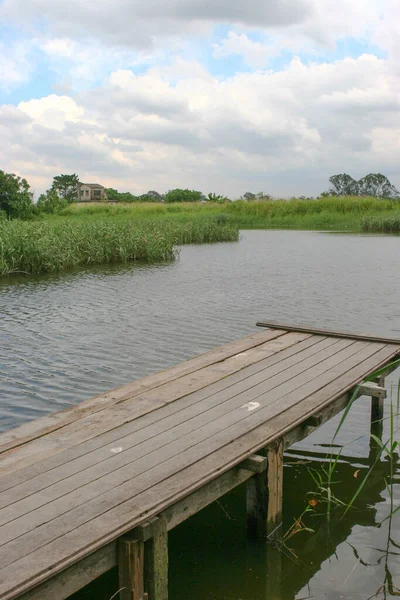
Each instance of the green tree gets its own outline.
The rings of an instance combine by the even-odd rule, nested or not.
[[[68,206],[68,201],[64,198],[60,198],[55,190],[51,189],[42,194],[41,194],[38,200],[37,205],[38,210],[50,214],[56,214],[60,212]]]
[[[59,197],[63,198],[69,203],[76,202],[78,199],[78,189],[79,179],[76,174],[66,175],[68,174],[61,174],[61,175],[54,177],[51,189],[57,193]]]
[[[243,194],[242,199],[243,199],[249,202],[252,201],[256,200],[256,196],[255,194],[250,192],[245,192],[247,193]]]
[[[358,181],[354,180],[350,175],[345,173],[332,176],[329,179],[332,186],[328,192],[324,192],[321,197],[332,196],[373,196],[378,198],[399,199],[400,194],[396,188],[390,182],[387,177],[379,173],[375,174],[371,173],[367,175]]]
[[[163,202],[164,200],[164,196],[154,190],[151,190],[144,194],[149,200],[146,201],[155,202]]]
[[[375,174],[371,173],[358,181],[359,191],[359,195],[368,196],[373,196],[378,198],[395,199],[399,199],[399,191],[390,182],[387,177],[379,173]]]
[[[29,218],[34,212],[33,195],[30,191],[30,186],[26,180],[15,175],[6,173],[0,170],[0,211],[4,211],[9,218]]]
[[[123,193],[119,193],[119,201],[122,202],[129,203],[138,202],[139,200],[139,198],[131,193],[129,192],[125,192]]]
[[[115,202],[121,201],[120,200],[120,195],[118,191],[116,189],[112,188],[105,188],[105,192],[107,196],[108,201]]]
[[[119,192],[115,189],[111,188],[106,188],[105,191],[106,192],[108,201],[116,202],[129,203],[138,202],[142,200],[138,197],[129,192]]]
[[[180,189],[179,188],[168,191],[165,196],[165,203],[180,202],[199,202],[202,198],[202,192],[186,189]]]
[[[345,173],[331,176],[329,179],[332,187],[329,190],[329,194],[335,196],[350,196],[359,195],[359,191],[358,182],[349,175]]]

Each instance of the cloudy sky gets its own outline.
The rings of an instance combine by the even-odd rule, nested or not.
[[[328,176],[345,171],[358,178],[370,172],[383,172],[400,188],[400,0],[68,0],[0,0],[0,169],[26,177],[37,194],[48,187],[54,175],[76,171],[82,181],[97,182],[136,194],[152,189],[162,192],[175,187],[188,187],[237,197],[247,191],[271,193],[276,196],[314,195],[328,188]]]

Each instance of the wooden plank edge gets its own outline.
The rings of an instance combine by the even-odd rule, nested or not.
[[[19,600],[64,600],[84,587],[117,565],[117,542],[115,541],[104,546],[87,557],[46,581],[38,586],[18,597]]]
[[[282,330],[303,333],[309,333],[318,335],[322,335],[334,337],[347,338],[364,341],[375,342],[400,345],[400,339],[380,337],[363,333],[358,333],[334,331],[326,329],[309,326],[296,326],[264,321],[258,321],[255,326],[264,327],[276,330]]]

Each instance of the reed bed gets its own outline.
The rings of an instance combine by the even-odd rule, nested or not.
[[[87,219],[58,218],[40,221],[0,221],[0,275],[15,273],[30,273],[59,272],[70,268],[88,265],[112,263],[125,263],[133,261],[156,262],[172,261],[176,256],[178,245],[189,243],[201,243],[221,241],[233,241],[238,239],[238,231],[235,226],[210,218],[192,222],[168,221],[162,223],[146,220],[138,221],[115,219]]]
[[[362,230],[368,232],[374,232],[391,233],[400,234],[400,212],[395,214],[380,216],[372,216],[364,217],[362,221],[361,226]]]

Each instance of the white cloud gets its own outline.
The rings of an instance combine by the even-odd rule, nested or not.
[[[254,27],[266,27],[287,26],[302,22],[308,18],[316,9],[316,0],[249,0],[245,3],[240,0],[171,0],[167,3],[163,0],[148,0],[144,3],[140,0],[71,0],[67,3],[57,0],[30,0],[28,4],[25,0],[3,0],[0,10],[0,15],[4,19],[32,22],[39,14],[46,19],[50,31],[59,36],[67,36],[72,38],[93,37],[115,45],[139,47],[151,44],[154,39],[170,35],[195,34],[206,30],[201,24],[211,25],[222,22],[239,24]]]
[[[330,64],[307,65],[295,58],[284,71],[245,73],[220,81],[200,69],[195,76],[183,61],[177,63],[174,83],[169,81],[171,67],[152,69],[138,76],[126,69],[116,71],[97,89],[70,97],[54,95],[0,109],[0,136],[5,142],[0,148],[0,163],[10,170],[48,185],[55,174],[66,171],[77,172],[83,178],[96,179],[107,185],[136,192],[157,189],[162,192],[172,187],[185,186],[237,196],[249,189],[284,195],[318,193],[327,188],[329,176],[336,172],[350,172],[357,178],[371,171],[383,171],[399,185],[399,174],[393,150],[397,145],[400,116],[394,109],[398,100],[400,82],[389,61],[366,55],[356,59],[347,59]]]
[[[78,122],[82,117],[84,112],[82,108],[78,106],[74,100],[66,96],[58,96],[54,94],[47,97],[39,99],[33,99],[29,101],[20,103],[18,108],[29,116],[35,124],[40,125],[46,128],[60,131],[64,129],[67,122]]]
[[[0,41],[0,89],[8,91],[29,79],[34,67],[30,54],[32,47],[31,42],[25,42],[15,41],[7,44]]]

